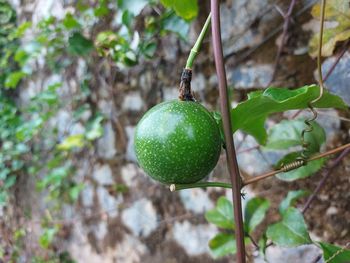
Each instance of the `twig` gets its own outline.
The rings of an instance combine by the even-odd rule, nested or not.
[[[260,247],[254,239],[250,234],[246,233],[247,237],[248,236],[252,243],[258,251],[260,249]]]
[[[282,13],[284,20],[282,36],[281,42],[278,48],[277,55],[276,55],[274,67],[272,75],[268,85],[266,86],[269,86],[273,81],[275,79],[279,63],[281,57],[282,51],[285,45],[287,35],[292,13],[295,5],[296,4],[296,0],[291,0],[290,5],[286,14],[284,14]]]
[[[277,34],[283,29],[283,25],[281,25],[275,29],[269,34],[258,44],[243,54],[241,57],[237,58],[233,66],[236,66],[247,58]],[[298,17],[301,15],[314,5],[318,0],[314,0],[307,5],[295,14],[294,18]],[[233,52],[226,55],[225,56],[225,60],[229,58],[235,54],[235,52]]]
[[[244,181],[243,184],[243,186],[254,183],[267,178],[283,172],[283,169],[279,169],[257,176],[253,177]],[[308,162],[322,158],[336,153],[343,150],[350,148],[350,143],[343,145],[334,149],[328,151],[324,153],[316,155],[307,159],[307,163]]]
[[[220,100],[226,146],[227,163],[232,185],[232,190],[235,226],[235,235],[237,251],[236,258],[238,263],[246,263],[246,257],[244,239],[244,230],[241,199],[241,180],[233,141],[230,111],[228,96],[226,73],[225,71],[222,46],[220,25],[219,2],[218,0],[211,0],[213,47],[216,71],[218,76],[218,80],[220,95]]]
[[[325,183],[330,176],[332,172],[340,163],[345,156],[350,152],[350,148],[348,148],[344,150],[343,151],[332,164],[328,169],[324,172],[322,180],[319,183],[312,194],[308,199],[303,209],[302,208],[302,213],[304,214],[310,206],[311,202],[313,202],[315,199],[317,195],[323,187],[324,187]]]

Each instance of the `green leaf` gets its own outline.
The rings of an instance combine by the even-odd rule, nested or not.
[[[209,247],[214,258],[217,258],[225,256],[231,254],[236,254],[237,250],[236,249],[236,241],[232,233],[218,233],[214,238],[209,241]],[[246,245],[250,244],[250,240],[249,238],[245,238],[245,243]]]
[[[263,198],[257,197],[256,197],[249,200],[245,208],[244,214],[245,224],[245,228],[248,233],[250,233],[254,230],[256,226],[260,224],[264,218],[268,209],[270,205],[269,201]]]
[[[205,217],[208,222],[212,223],[221,228],[233,230],[234,229],[234,225],[233,210],[232,203],[226,198],[222,196],[218,200],[215,208],[206,212]]]
[[[87,131],[85,134],[86,138],[89,140],[94,140],[102,136],[103,132],[103,127],[102,129],[101,122],[102,122],[104,118],[102,116],[98,116],[93,119],[93,120],[89,122]]]
[[[323,242],[319,242],[320,245],[322,250],[323,250],[323,257],[326,262],[327,260],[327,263],[349,263],[350,261],[350,250],[348,249],[344,249],[340,247],[330,244]],[[334,255],[335,255],[336,252],[340,253],[335,256]],[[342,250],[341,252],[339,252],[338,251]]]
[[[21,79],[27,75],[24,72],[20,71],[15,71],[8,75],[5,81],[5,87],[8,88],[16,88]]]
[[[71,13],[67,13],[64,19],[63,20],[63,24],[66,29],[71,29],[80,28],[81,26],[77,20],[75,19]]]
[[[209,247],[214,257],[215,258],[222,257],[229,254],[235,254],[236,252],[236,242],[232,234],[222,233],[218,233],[214,238],[209,241]]]
[[[58,231],[58,229],[56,228],[47,228],[49,229],[45,229],[44,233],[39,237],[39,243],[42,248],[47,249],[51,244],[55,236],[55,235]]]
[[[234,132],[240,129],[253,136],[262,145],[266,144],[267,138],[267,134],[264,125],[268,115],[279,112],[296,109],[303,109],[308,107],[308,103],[319,96],[319,87],[315,85],[306,86],[293,90],[278,88],[269,88],[261,92],[257,92],[247,100],[238,104],[237,107],[231,110],[232,127]],[[341,98],[335,95],[325,92],[323,96],[315,105],[316,108],[345,108],[347,107]]]
[[[76,55],[84,56],[91,52],[93,48],[93,42],[90,40],[81,35],[80,33],[76,32],[69,38],[68,43],[68,50],[71,54]]]
[[[320,159],[308,162],[307,165],[301,167],[291,171],[284,173],[280,173],[276,175],[277,178],[281,180],[288,181],[293,181],[299,179],[308,177],[314,174],[322,168],[326,160],[326,158],[322,158]],[[282,164],[287,164],[291,163],[301,156],[301,152],[292,152],[283,157],[277,164],[277,168],[282,166]]]
[[[189,24],[185,21],[179,17],[172,13],[167,13],[162,20],[162,28],[163,30],[175,33],[184,40],[187,40],[187,36],[189,31]]]
[[[135,16],[139,15],[143,9],[148,3],[148,0],[118,0],[118,5],[122,10],[126,10],[133,14]]]
[[[12,176],[14,175],[7,177],[4,184],[4,188],[7,189],[11,187],[15,184],[16,180],[16,176]]]
[[[84,138],[83,134],[75,134],[77,135],[72,135],[64,139],[64,141],[58,145],[57,144],[57,149],[62,150],[70,150],[74,148],[80,148],[84,146]]]
[[[266,233],[268,238],[272,240],[276,245],[284,247],[293,247],[305,244],[309,244],[313,242],[312,241],[309,236],[305,222],[303,216],[296,208],[290,207],[282,214],[283,220],[275,224],[269,226]]]
[[[159,1],[166,7],[169,7],[175,10],[176,14],[184,19],[189,20],[190,20],[197,16],[198,12],[198,7],[197,0],[163,0]]]
[[[289,208],[287,207],[293,206],[296,200],[298,199],[306,196],[309,195],[309,192],[304,190],[298,190],[294,191],[289,191],[287,196],[280,204],[279,208],[279,212],[282,214]]]
[[[74,186],[69,189],[69,195],[72,200],[75,201],[77,200],[81,191],[84,187],[84,185],[83,184],[79,184]]]
[[[279,123],[273,126],[268,132],[268,138],[267,143],[265,147],[272,149],[284,149],[295,146],[301,146],[301,133],[307,126],[303,120],[284,120]],[[313,129],[311,132],[305,133],[305,141],[309,143],[309,149],[311,153],[319,152],[321,145],[326,141],[326,135],[324,129],[316,122],[311,122]]]

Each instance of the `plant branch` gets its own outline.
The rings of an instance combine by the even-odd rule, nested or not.
[[[322,180],[319,183],[312,194],[308,199],[302,210],[303,215],[304,214],[310,206],[310,205],[315,199],[317,195],[324,186],[327,180],[330,176],[332,172],[340,163],[345,156],[350,153],[350,148],[346,148],[336,159],[324,173],[323,176]]]
[[[232,185],[232,190],[234,214],[234,219],[236,228],[235,231],[235,235],[237,251],[236,258],[238,263],[246,263],[246,258],[244,239],[244,230],[241,199],[241,184],[242,186],[234,145],[232,131],[229,102],[228,97],[227,82],[223,56],[220,25],[219,2],[218,0],[211,0],[212,24],[212,29],[213,47],[216,71],[218,76],[221,109],[226,146],[226,155],[228,168]]]
[[[232,187],[232,185],[228,183],[220,182],[196,182],[198,183],[188,184],[171,184],[169,188],[172,192],[186,189],[195,188],[199,188],[216,187],[227,188],[231,189]]]
[[[188,58],[186,64],[186,69],[192,69],[193,63],[196,56],[198,52],[203,41],[205,35],[208,29],[211,19],[211,14],[210,12],[203,27],[201,31],[199,36],[196,41],[195,44],[191,50]]]
[[[257,176],[253,177],[248,179],[243,182],[243,186],[254,183],[267,178],[283,172],[283,169],[279,169]],[[350,143],[343,145],[334,149],[328,151],[324,153],[316,155],[307,159],[307,163],[308,162],[322,158],[336,153],[343,150],[348,149],[350,148]]]
[[[284,20],[282,36],[281,42],[278,48],[277,54],[275,60],[273,72],[270,80],[268,86],[272,83],[276,76],[277,71],[283,48],[284,48],[288,31],[292,13],[295,5],[296,4],[296,0],[291,0],[290,5],[286,14],[283,15]]]

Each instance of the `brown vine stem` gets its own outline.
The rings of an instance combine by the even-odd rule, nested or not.
[[[248,179],[243,182],[243,186],[245,186],[259,181],[283,172],[283,170],[282,169],[278,169],[258,176],[253,177]],[[319,159],[336,153],[343,150],[348,149],[350,148],[350,143],[343,145],[334,149],[328,151],[321,154],[316,155],[307,159],[307,162]]]
[[[320,181],[310,197],[308,199],[302,210],[303,215],[304,214],[310,206],[310,205],[315,199],[317,195],[321,190],[324,186],[327,180],[331,174],[335,167],[336,168],[337,167],[345,156],[350,153],[350,148],[348,148],[344,150],[343,151],[330,166],[324,173],[323,176],[322,180]]]
[[[236,257],[237,263],[246,263],[246,258],[244,239],[244,230],[241,199],[241,180],[233,141],[229,102],[228,97],[226,73],[225,71],[222,46],[220,25],[219,0],[211,0],[212,26],[213,47],[216,71],[218,76],[221,109],[226,146],[226,151],[227,163],[232,185],[232,190],[235,226],[235,235],[237,251]]]

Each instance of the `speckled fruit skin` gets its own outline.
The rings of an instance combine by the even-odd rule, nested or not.
[[[218,160],[221,149],[221,141],[219,129],[213,117],[207,109],[197,102],[175,100],[162,103],[157,105],[148,111],[139,122],[136,128],[134,143],[136,155],[140,166],[154,179],[165,184],[170,184],[174,183],[181,184],[193,183],[202,179],[212,171]]]

